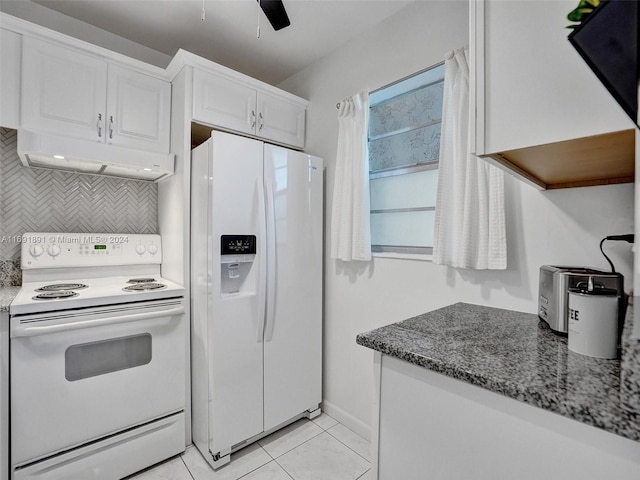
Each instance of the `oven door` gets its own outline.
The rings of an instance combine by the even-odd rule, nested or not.
[[[88,308],[59,312],[17,316],[11,318],[10,332],[11,410],[11,464],[15,467],[67,450],[184,409],[185,401],[185,330],[182,298],[115,306]]]

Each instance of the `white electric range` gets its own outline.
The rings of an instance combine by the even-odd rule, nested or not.
[[[185,349],[187,324],[184,315],[184,288],[161,277],[161,237],[156,235],[25,233],[22,249],[23,286],[10,306],[11,475],[13,479],[55,480],[86,479],[119,479],[183,451],[185,447],[184,409],[185,405]]]
[[[23,271],[22,289],[11,304],[10,313],[14,315],[125,303],[184,296],[184,288],[160,276],[161,256],[159,235],[61,234],[36,234],[28,233],[23,236],[21,267]]]

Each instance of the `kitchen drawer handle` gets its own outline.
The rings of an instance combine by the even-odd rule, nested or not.
[[[101,138],[102,136],[103,123],[102,120],[102,114],[99,113],[98,116],[97,129],[98,133],[98,137]]]
[[[109,138],[111,139],[113,138],[114,124],[113,116],[110,116],[109,125]]]
[[[121,323],[127,323],[163,317],[172,317],[184,314],[184,306],[169,309],[158,311],[116,316],[92,320],[86,320],[46,325],[32,325],[34,324],[19,325],[11,330],[11,338],[24,337],[28,337],[76,330],[116,324]]]

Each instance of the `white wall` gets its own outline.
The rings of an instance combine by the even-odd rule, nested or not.
[[[633,232],[633,185],[591,187],[557,191],[541,192],[509,176],[506,181],[508,256],[508,271],[482,272],[458,270],[434,265],[424,261],[376,258],[370,263],[348,264],[329,259],[328,230],[326,236],[324,362],[324,387],[325,410],[362,434],[369,435],[372,394],[372,352],[355,344],[355,336],[359,333],[459,301],[482,304],[534,313],[537,309],[538,269],[541,264],[573,264],[609,268],[598,249],[599,239],[609,234]],[[441,61],[445,52],[468,43],[468,5],[466,0],[444,1],[419,1],[403,10],[373,30],[283,82],[279,87],[310,100],[307,118],[307,152],[324,157],[326,164],[326,225],[330,225],[337,133],[337,102],[363,89],[372,90]],[[606,247],[616,266],[630,283],[632,258],[629,244],[607,242]]]
[[[561,265],[590,266],[608,271],[610,267],[601,253],[599,247],[600,240],[608,235],[634,232],[634,184],[603,186],[553,190],[541,192],[509,176],[506,183],[508,258],[508,271],[490,273],[484,272],[462,271],[457,274],[455,286],[460,288],[462,301],[536,313],[537,305],[539,267],[544,264]],[[603,248],[625,279],[625,291],[629,291],[633,285],[632,271],[633,257],[630,243],[606,241]]]
[[[68,16],[28,0],[0,1],[0,11],[64,34],[159,67],[165,68],[171,60],[170,56],[107,31]]]

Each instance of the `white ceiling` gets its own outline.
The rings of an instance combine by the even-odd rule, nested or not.
[[[412,2],[404,0],[283,0],[292,25],[275,33],[262,11],[258,16],[257,0],[204,0],[206,20],[201,22],[202,0],[35,0],[35,3],[77,19],[171,56],[181,48],[271,84],[277,84],[384,20]],[[11,2],[23,2],[27,0],[1,0],[7,12]],[[260,39],[256,38],[258,18],[261,26]]]

